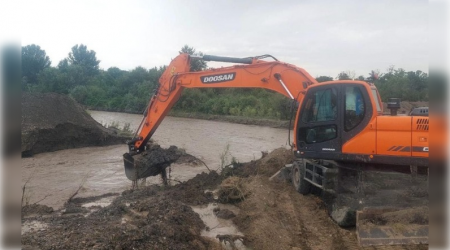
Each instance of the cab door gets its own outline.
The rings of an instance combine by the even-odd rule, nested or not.
[[[298,149],[304,157],[311,158],[322,158],[326,155],[333,155],[338,156],[342,150],[341,135],[340,127],[342,114],[342,105],[338,103],[342,103],[341,90],[341,86],[337,84],[314,87],[309,89],[303,101],[298,119],[297,136],[297,141]],[[327,156],[326,158],[335,158]]]

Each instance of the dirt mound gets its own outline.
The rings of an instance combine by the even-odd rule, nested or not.
[[[211,173],[203,173],[199,174],[194,178],[182,183],[177,185],[173,188],[167,190],[167,194],[189,205],[204,205],[214,201],[213,193],[207,190],[212,190],[216,188],[223,178],[214,171],[209,172]]]
[[[116,144],[125,142],[127,138],[122,136],[118,136],[116,131],[107,129],[93,119],[81,106],[68,96],[54,93],[23,93],[22,98],[22,146],[21,150],[23,156],[30,156],[37,153],[53,151],[64,149],[91,146],[100,146]]]
[[[279,148],[274,150],[260,159],[246,163],[237,163],[230,167],[223,168],[222,175],[227,176],[231,176],[248,177],[254,175],[263,175],[269,177],[274,174],[287,164],[292,163],[295,158],[293,151],[285,148]]]
[[[37,215],[50,214],[54,212],[53,208],[43,205],[37,204],[33,204],[31,205],[27,205],[23,207],[22,208],[22,216],[35,215]]]
[[[242,179],[238,177],[232,176],[222,181],[222,182],[219,187],[218,194],[218,200],[223,203],[232,203],[242,201],[249,194],[247,190],[244,188],[243,181]]]
[[[79,213],[67,214],[41,220],[49,225],[45,230],[27,233],[22,236],[22,243],[25,247],[30,246],[42,249],[169,249],[220,249],[218,243],[199,235],[205,226],[199,216],[187,205],[200,203],[205,204],[211,201],[205,194],[205,190],[209,187],[216,186],[221,180],[216,172],[198,175],[189,181],[175,186],[160,186],[154,185],[135,190],[125,191],[108,206],[100,209],[86,216]],[[72,204],[65,207],[78,208],[80,204]],[[83,200],[75,200],[79,203]]]

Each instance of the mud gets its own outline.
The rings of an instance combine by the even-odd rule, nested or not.
[[[22,216],[39,215],[50,214],[54,212],[53,208],[43,205],[37,204],[33,204],[31,205],[27,205],[22,207]]]
[[[86,199],[75,200],[77,204],[67,205],[66,212],[68,208],[75,210],[74,215],[58,216],[56,215],[50,218],[39,218],[40,222],[48,224],[44,230],[26,232],[21,239],[25,249],[32,247],[43,249],[148,249],[220,249],[218,243],[201,236],[201,231],[206,227],[198,215],[186,204],[199,202],[190,201],[203,195],[206,187],[211,186],[215,181],[217,185],[220,181],[216,172],[208,174],[198,175],[187,183],[166,187],[154,185],[139,189],[125,191],[108,206],[102,208],[86,216],[80,215],[76,209],[84,202],[93,201]],[[185,196],[186,186],[195,196],[191,198]],[[209,201],[205,200],[205,204]]]
[[[248,177],[254,175],[261,175],[269,177],[274,174],[287,164],[294,162],[295,157],[292,151],[285,148],[278,148],[266,155],[264,152],[262,159],[252,161],[245,163],[237,163],[230,167],[223,169],[223,176],[231,176]]]
[[[200,174],[185,182],[167,186],[151,185],[134,190],[126,190],[109,205],[104,207],[95,207],[95,211],[88,213],[80,212],[61,215],[54,213],[49,217],[24,218],[22,222],[24,226],[37,221],[42,227],[38,230],[30,230],[23,233],[22,240],[25,249],[37,248],[42,249],[196,249],[231,249],[231,243],[219,242],[218,236],[233,235],[237,237],[232,243],[241,250],[247,248],[254,249],[361,249],[358,245],[355,229],[342,229],[329,217],[327,209],[320,197],[313,195],[304,196],[297,193],[288,182],[268,181],[269,176],[289,161],[290,150],[278,149],[259,160],[235,165],[225,169],[221,175],[214,171]],[[213,190],[231,183],[237,184],[247,195],[239,202],[234,203],[239,209],[218,204]],[[74,199],[66,207],[84,207],[89,202],[99,201],[114,196],[99,196],[91,198]],[[220,219],[214,211],[219,212],[228,210],[237,215],[231,221]],[[388,246],[380,249],[427,249],[427,246]]]
[[[231,219],[237,216],[234,213],[228,209],[217,209],[219,210],[214,210],[215,215],[219,218],[227,220],[227,219]]]
[[[243,184],[244,180],[239,177],[233,176],[231,176],[224,180],[223,181],[219,186],[218,193],[217,191],[218,196],[218,200],[223,203],[232,203],[239,202],[245,199],[245,197],[249,195],[249,191],[245,189]]]
[[[22,144],[21,151],[23,156],[31,156],[38,153],[55,151],[63,149],[84,147],[91,146],[100,146],[124,143],[128,138],[123,136],[119,136],[116,131],[105,128],[97,122],[78,104],[74,100],[67,96],[54,93],[24,93],[22,96]]]
[[[206,227],[202,230],[201,235],[217,241],[219,235],[237,235],[244,236],[230,219],[224,219],[218,217],[215,211],[225,210],[232,211],[237,214],[239,213],[239,209],[237,207],[227,204],[211,203],[207,205],[196,206],[192,206],[192,209],[200,216]],[[235,241],[230,241],[234,244],[235,248],[231,248],[231,245],[222,244],[223,248],[226,249],[247,249],[242,241],[237,240]],[[229,241],[224,243],[230,243]]]
[[[137,168],[137,174],[138,178],[143,178],[160,174],[164,173],[164,178],[166,178],[166,168],[179,159],[185,152],[181,151],[175,146],[171,146],[167,149],[162,149],[160,145],[152,143],[147,145],[148,149],[141,154],[133,156],[135,168]],[[186,161],[186,159],[183,160]]]

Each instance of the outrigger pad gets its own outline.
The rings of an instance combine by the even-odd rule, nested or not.
[[[400,245],[423,244],[428,244],[428,233],[429,231],[428,222],[423,221],[418,223],[411,223],[399,221],[395,221],[395,223],[390,223],[386,221],[386,217],[409,210],[411,209],[398,209],[392,208],[376,209],[367,208],[361,211],[357,211],[357,236],[360,246],[383,245]]]

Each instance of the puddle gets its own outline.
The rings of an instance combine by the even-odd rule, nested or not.
[[[231,220],[222,219],[217,217],[213,212],[214,208],[227,209],[231,211],[236,215],[239,213],[239,209],[233,205],[212,203],[207,205],[201,206],[192,206],[193,211],[197,213],[200,217],[206,226],[208,230],[204,229],[201,233],[202,236],[208,237],[218,241],[216,237],[218,235],[222,235],[226,234],[233,235],[243,235],[236,227]],[[236,249],[240,249],[244,250],[247,249],[243,243],[239,240],[234,241]],[[222,245],[227,249],[233,249],[227,242],[226,246],[223,242]]]
[[[40,231],[45,230],[48,226],[47,224],[42,222],[33,220],[34,221],[27,221],[22,224],[21,235],[22,233],[22,235],[31,231]]]
[[[82,205],[82,207],[88,208],[96,206],[105,207],[111,204],[114,198],[118,197],[116,196],[112,196],[110,197],[106,197],[99,200],[93,202],[89,202]]]

